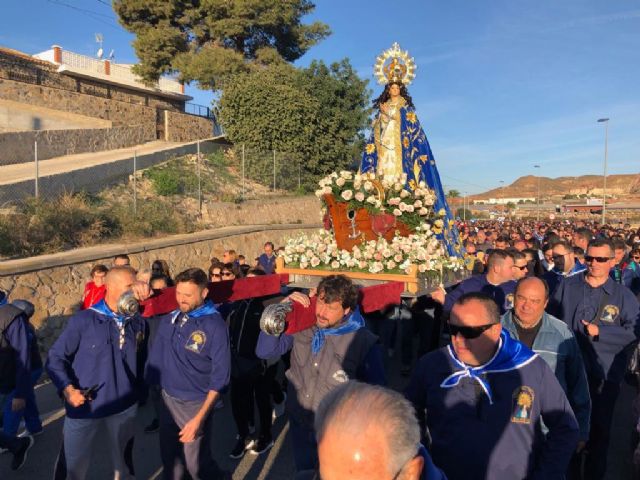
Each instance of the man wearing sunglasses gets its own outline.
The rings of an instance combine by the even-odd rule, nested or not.
[[[615,264],[613,245],[610,240],[599,238],[589,244],[585,258],[588,271],[567,278],[559,284],[547,308],[548,312],[566,323],[576,336],[585,364],[592,402],[591,427],[587,450],[586,470],[592,479],[604,478],[606,470],[607,452],[614,406],[620,390],[620,385],[625,373],[627,361],[626,347],[638,339],[640,308],[638,301],[630,290],[609,277],[610,270]]]
[[[418,363],[405,394],[415,407],[419,418],[425,418],[431,440],[430,452],[435,464],[442,469],[449,480],[563,479],[570,459],[578,441],[578,426],[568,401],[554,374],[544,360],[502,330],[498,309],[493,299],[481,293],[468,293],[459,298],[453,308],[449,322],[451,345],[427,354]],[[542,432],[542,420],[548,429],[546,436]]]
[[[552,245],[552,258],[553,268],[547,272],[543,277],[547,283],[551,294],[555,291],[559,282],[564,278],[569,277],[586,270],[585,266],[576,261],[575,255],[571,246],[565,241],[561,241]]]

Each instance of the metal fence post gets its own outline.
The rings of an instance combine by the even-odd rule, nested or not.
[[[137,151],[134,150],[133,163],[133,204],[134,216],[137,216],[137,174],[136,176],[137,168]]]
[[[200,144],[200,140],[198,140],[197,143],[197,167],[198,189],[198,197],[199,213],[202,214],[202,201],[201,178],[201,169]]]
[[[274,148],[273,153],[273,190],[275,193],[276,189],[276,152]]]
[[[34,149],[35,171],[35,179],[34,190],[35,198],[38,199],[39,197],[39,171],[38,148],[38,144],[36,140],[34,143]]]
[[[243,142],[242,147],[242,198],[244,201],[245,195],[245,145]]]

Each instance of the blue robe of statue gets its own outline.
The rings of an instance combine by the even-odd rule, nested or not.
[[[422,180],[435,193],[434,211],[445,210],[443,233],[437,234],[437,238],[445,243],[449,256],[461,256],[462,252],[460,238],[444,193],[433,154],[426,136],[412,107],[407,107],[402,98],[397,112],[394,116],[396,121],[390,125],[393,132],[386,132],[385,127],[390,127],[381,121],[381,113],[374,122],[373,132],[365,148],[360,167],[362,173],[371,172],[380,175],[382,171],[378,164],[380,151],[385,148],[383,137],[395,136],[396,151],[401,151],[401,160],[402,172],[407,175],[406,189],[413,191]]]

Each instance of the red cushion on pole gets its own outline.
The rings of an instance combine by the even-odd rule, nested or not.
[[[209,291],[208,298],[212,300],[216,304],[269,295],[274,295],[280,293],[280,288],[282,280],[281,275],[264,275],[259,276],[212,283],[208,285]],[[152,297],[141,303],[144,317],[149,317],[168,313],[178,308],[175,291],[176,287],[170,287],[165,289],[159,294]]]
[[[404,283],[400,282],[391,282],[383,284],[365,287],[360,290],[360,308],[363,313],[367,313],[384,309],[392,305],[397,305],[401,303],[401,295],[404,290]]]

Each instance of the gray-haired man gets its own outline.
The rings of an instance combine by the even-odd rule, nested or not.
[[[350,381],[332,390],[322,401],[316,414],[315,425],[320,467],[318,472],[306,472],[298,475],[297,479],[350,480],[370,479],[389,480],[441,480],[445,478],[441,471],[435,467],[427,451],[420,443],[420,430],[413,406],[401,394],[385,388],[354,381]]]

